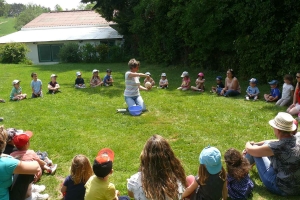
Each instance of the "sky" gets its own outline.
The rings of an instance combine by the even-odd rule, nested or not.
[[[67,9],[70,10],[73,8],[77,8],[80,3],[81,0],[5,0],[5,2],[9,4],[16,3],[20,3],[25,4],[25,5],[30,3],[40,5],[45,7],[49,7],[52,11],[53,10],[55,5],[58,4],[63,8],[63,10]]]

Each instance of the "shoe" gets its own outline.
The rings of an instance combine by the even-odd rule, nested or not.
[[[253,101],[255,101],[259,99],[257,98],[259,97],[255,96]]]
[[[38,193],[43,192],[46,188],[46,186],[44,185],[38,185],[32,184],[32,190],[30,190],[34,193]]]
[[[32,200],[46,200],[50,197],[48,196],[50,195],[46,194],[32,193]]]
[[[246,100],[248,100],[249,102],[249,97],[247,95]]]
[[[0,122],[1,122],[5,119],[3,117],[0,117]]]
[[[1,99],[0,98],[0,103],[5,103],[5,100]]]
[[[53,164],[50,168],[51,169],[47,171],[49,172],[47,173],[54,174],[57,168],[57,164]]]

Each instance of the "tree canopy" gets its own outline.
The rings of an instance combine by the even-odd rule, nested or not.
[[[126,39],[126,45],[130,51],[150,62],[188,65],[213,70],[225,70],[229,68],[233,68],[246,78],[253,76],[260,78],[276,78],[290,72],[296,71],[300,61],[298,54],[300,46],[299,34],[300,30],[300,1],[295,0],[279,1],[268,0],[264,1],[240,0],[162,0],[82,0],[83,3],[96,2],[95,8],[105,19],[118,23],[118,30]]]

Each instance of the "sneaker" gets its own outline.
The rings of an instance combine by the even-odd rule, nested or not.
[[[5,119],[3,117],[0,117],[0,122],[1,122]]]
[[[32,184],[32,190],[30,190],[34,193],[38,193],[42,192],[46,189],[45,185],[38,185]]]
[[[249,102],[249,97],[247,95],[246,100],[248,100]]]
[[[0,98],[0,103],[5,103],[5,100],[1,99]]]
[[[48,196],[50,195],[46,194],[32,193],[32,200],[46,200],[50,197]]]
[[[57,164],[53,164],[50,168],[51,169],[47,171],[49,172],[47,173],[54,174],[57,168]]]
[[[253,101],[255,101],[259,99],[257,98],[259,97],[255,96]]]

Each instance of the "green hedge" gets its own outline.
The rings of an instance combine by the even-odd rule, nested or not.
[[[25,44],[21,43],[6,43],[8,44],[1,45],[0,48],[0,61],[3,63],[11,63],[16,64],[21,63],[32,64],[32,62],[27,59],[26,55],[29,50]]]

